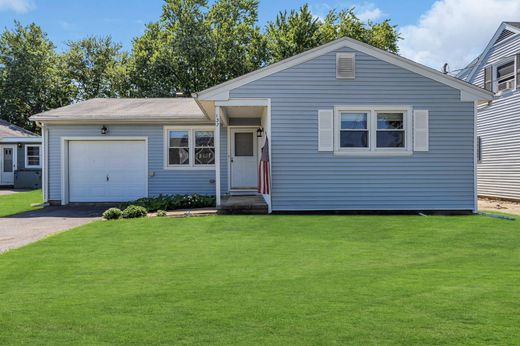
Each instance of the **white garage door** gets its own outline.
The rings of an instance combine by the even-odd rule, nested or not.
[[[146,141],[69,141],[69,202],[112,202],[129,201],[146,196],[147,186]]]

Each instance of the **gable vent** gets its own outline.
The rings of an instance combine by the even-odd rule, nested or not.
[[[496,43],[498,43],[515,34],[511,31],[510,30],[504,29],[499,36],[495,42]]]
[[[336,58],[336,78],[341,79],[355,79],[355,53],[337,53]]]

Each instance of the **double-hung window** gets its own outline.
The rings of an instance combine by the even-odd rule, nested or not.
[[[166,168],[205,168],[214,167],[215,161],[215,149],[214,130],[206,128],[193,128],[165,127],[165,163]]]
[[[25,167],[28,168],[41,168],[41,145],[26,145],[25,148]]]
[[[335,112],[335,126],[334,140],[335,152],[340,153],[364,153],[368,154],[377,153],[403,153],[401,154],[411,153],[411,110],[407,107],[394,107],[369,106],[365,107],[336,107]]]
[[[513,90],[515,87],[515,60],[511,60],[500,64],[496,66],[496,91],[501,92],[509,90]]]

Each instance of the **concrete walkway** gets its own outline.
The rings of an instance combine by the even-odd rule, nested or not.
[[[106,207],[80,206],[72,207],[47,207],[39,210],[27,212],[6,217],[0,219],[0,252],[23,246],[41,239],[51,234],[66,230],[99,219]]]

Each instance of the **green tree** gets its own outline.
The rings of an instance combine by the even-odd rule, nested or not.
[[[292,56],[320,45],[323,42],[321,29],[322,23],[317,17],[314,17],[310,11],[308,4],[304,4],[298,11],[292,10],[288,15],[286,11],[280,12],[274,22],[268,22],[266,32],[267,45],[269,52],[270,62],[275,62]]]
[[[33,131],[37,130],[36,125],[28,119],[31,115],[67,104],[72,100],[72,91],[69,83],[60,72],[63,67],[52,43],[39,26],[33,23],[25,27],[20,22],[15,22],[13,30],[6,29],[0,37],[0,117],[12,123]]]
[[[174,96],[176,91],[176,80],[172,74],[173,65],[165,57],[166,43],[166,32],[159,22],[148,23],[143,35],[134,39],[132,51],[129,61],[128,69],[130,86],[129,89],[129,95],[137,97],[163,97]]]
[[[308,5],[304,5],[297,11],[292,10],[288,16],[286,10],[279,13],[275,21],[267,23],[266,37],[269,50],[270,62],[275,62],[289,57],[315,47],[345,36],[370,44],[374,46],[395,53],[399,52],[397,44],[400,39],[397,27],[392,25],[388,19],[380,23],[367,22],[363,23],[355,14],[355,7],[339,11],[335,9],[329,11],[326,17],[322,20],[313,16],[309,9]]]
[[[109,97],[126,96],[128,87],[125,82],[126,78],[126,54],[121,51],[122,45],[113,42],[110,36],[100,38],[90,37],[76,41],[71,41],[67,44],[69,49],[62,57],[65,67],[65,76],[69,79],[76,90],[76,100],[84,100],[97,97]]]
[[[258,0],[218,0],[210,9],[207,17],[207,21],[211,31],[211,38],[214,49],[211,66],[211,84],[217,84],[252,71],[260,67],[265,63],[266,57],[266,43],[257,24],[258,16]]]

